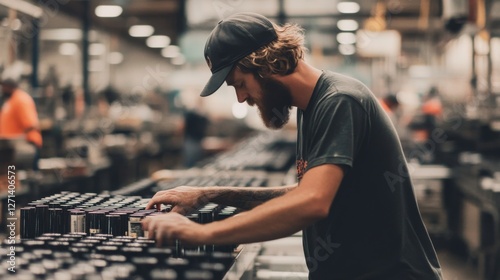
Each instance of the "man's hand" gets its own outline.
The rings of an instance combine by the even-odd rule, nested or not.
[[[161,191],[157,192],[147,204],[146,209],[150,209],[154,207],[159,210],[161,210],[161,204],[168,204],[172,205],[172,212],[183,214],[187,214],[196,210],[209,202],[208,196],[206,196],[201,188],[185,186],[181,186],[170,190]]]
[[[148,231],[148,238],[156,240],[158,246],[162,246],[162,244],[173,245],[175,240],[179,240],[188,245],[202,245],[208,235],[207,231],[202,229],[203,225],[191,221],[187,218],[177,213],[168,213],[161,215],[146,217],[142,222],[143,230]]]

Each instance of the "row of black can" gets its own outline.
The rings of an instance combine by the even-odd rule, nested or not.
[[[52,279],[56,280],[77,279],[90,279],[97,280],[114,279],[118,280],[133,279],[149,279],[154,280],[167,279],[206,280],[222,279],[225,274],[235,259],[235,253],[211,252],[204,252],[191,249],[180,250],[177,246],[157,248],[155,242],[146,238],[116,237],[106,234],[98,234],[90,236],[85,233],[60,234],[56,233],[46,233],[34,239],[20,240],[16,245],[16,272],[12,273],[4,269],[0,269],[0,279],[34,279]],[[7,264],[8,258],[6,249],[9,245],[5,242],[0,249],[0,261],[3,268]]]
[[[29,203],[27,207],[21,208],[21,238],[34,238],[45,233],[85,233],[89,235],[104,234],[115,236],[146,237],[148,233],[143,231],[141,221],[147,216],[164,214],[172,209],[169,204],[160,211],[153,209],[144,209],[149,199],[144,199],[138,196],[124,196],[98,195],[94,193],[87,193],[83,194],[72,192],[62,192],[62,193],[40,199]],[[188,216],[192,220],[199,223],[208,223],[224,219],[236,214],[236,208],[209,203]]]

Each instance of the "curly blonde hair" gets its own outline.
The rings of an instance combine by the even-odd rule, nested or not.
[[[304,58],[304,56],[307,50],[304,46],[304,32],[302,28],[295,24],[287,24],[280,26],[273,23],[274,28],[276,31],[278,38],[252,53],[241,60],[235,65],[245,73],[254,73],[262,78],[266,78],[273,74],[286,75],[293,73],[299,61]]]

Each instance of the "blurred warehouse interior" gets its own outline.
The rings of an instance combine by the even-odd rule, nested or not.
[[[249,184],[262,185],[295,181],[294,151],[295,124],[294,116],[283,132],[267,132],[256,108],[238,103],[233,89],[224,85],[217,94],[205,99],[198,96],[210,75],[203,54],[206,39],[217,22],[237,12],[253,12],[262,14],[278,23],[294,22],[304,28],[308,53],[306,59],[318,68],[342,73],[357,78],[368,86],[378,98],[395,97],[398,105],[390,113],[403,144],[422,215],[437,247],[444,259],[452,255],[446,264],[468,272],[445,271],[446,279],[500,279],[500,66],[500,0],[355,0],[210,0],[0,0],[0,73],[2,79],[15,79],[35,100],[43,142],[38,161],[39,171],[30,169],[35,151],[21,139],[0,138],[0,176],[13,161],[19,171],[16,193],[18,206],[63,191],[152,196],[151,190],[162,190],[162,185],[150,186],[160,177],[181,177],[186,179],[172,185],[195,183],[185,178],[207,176],[207,170],[229,170],[233,172],[257,170],[269,173],[255,175]],[[191,126],[185,112],[196,112],[196,131],[202,131],[199,155],[191,153],[196,147],[186,147],[187,132]],[[259,260],[262,267],[280,267],[262,255],[280,254],[280,242],[266,245]],[[2,201],[2,231],[5,227],[7,187],[0,182]],[[426,112],[433,100],[440,104],[436,114]],[[259,279],[279,279],[261,270]],[[433,116],[430,130],[427,121],[429,114]],[[245,144],[257,143],[251,151]]]

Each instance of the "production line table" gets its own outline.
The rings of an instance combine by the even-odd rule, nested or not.
[[[453,176],[456,187],[462,202],[460,210],[462,214],[461,220],[462,224],[461,229],[459,233],[471,254],[478,259],[478,267],[480,276],[486,280],[500,280],[500,190],[484,189],[480,180],[491,176],[500,169],[498,162],[489,160],[484,160],[478,164],[468,164],[453,168]]]
[[[151,279],[155,280],[166,279],[206,280],[215,279],[251,279],[254,259],[259,250],[259,245],[253,244],[244,246],[226,245],[217,246],[213,245],[190,246],[178,242],[174,245],[158,248],[155,241],[146,238],[147,233],[141,229],[140,220],[147,216],[164,214],[155,210],[145,210],[144,206],[148,199],[137,196],[128,196],[90,193],[64,192],[30,202],[27,207],[21,208],[20,226],[21,238],[14,245],[17,274],[9,274],[8,267],[10,244],[8,239],[4,240],[0,256],[1,265],[4,269],[0,273],[2,279],[141,279]],[[186,217],[196,222],[204,223],[227,218],[238,212],[236,208],[209,203]]]

